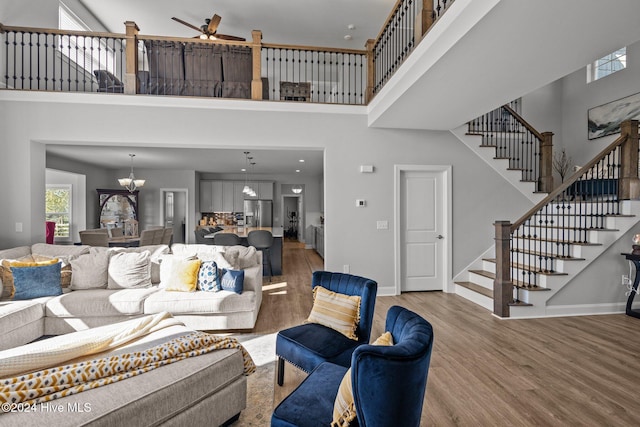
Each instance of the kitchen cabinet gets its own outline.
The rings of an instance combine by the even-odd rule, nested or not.
[[[223,205],[223,181],[218,180],[214,180],[212,183],[212,212],[224,212]]]
[[[259,182],[257,191],[260,199],[265,200],[273,200],[274,187],[274,183],[273,181],[269,181],[267,182]]]
[[[245,196],[243,192],[244,186],[245,185],[244,181],[233,181],[234,191],[234,204],[233,202],[234,207],[233,212],[243,212],[244,208],[244,200]]]
[[[324,259],[324,227],[320,226],[315,226],[315,249],[318,254]]]
[[[207,180],[201,180],[200,183],[199,193],[200,207],[200,212],[213,212],[213,181]]]
[[[234,181],[222,181],[222,212],[234,212]]]

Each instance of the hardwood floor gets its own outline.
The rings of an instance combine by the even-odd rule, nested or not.
[[[388,308],[393,305],[400,305],[418,313],[433,324],[435,339],[422,418],[422,426],[640,426],[640,320],[622,314],[521,320],[500,320],[486,310],[455,295],[438,292],[413,292],[398,296],[377,298],[372,340],[384,331],[384,321]],[[287,241],[284,248],[284,276],[274,277],[271,285],[265,284],[264,297],[255,332],[269,333],[303,322],[311,308],[310,277],[312,271],[322,269],[322,259],[314,252]],[[275,386],[275,402],[280,402],[305,376],[291,366],[287,366],[284,387]]]

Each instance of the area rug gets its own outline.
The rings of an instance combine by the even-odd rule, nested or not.
[[[276,333],[267,335],[245,334],[234,335],[242,344],[247,350],[251,356],[257,368],[255,373],[247,377],[247,405],[246,409],[242,411],[239,420],[232,426],[269,426],[273,409],[274,391],[275,349]]]

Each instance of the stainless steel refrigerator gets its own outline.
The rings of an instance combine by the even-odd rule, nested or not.
[[[273,227],[273,205],[271,200],[245,200],[244,203],[245,226],[250,227]]]

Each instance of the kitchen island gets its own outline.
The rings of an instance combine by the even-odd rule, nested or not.
[[[266,230],[271,232],[274,238],[273,246],[270,248],[271,264],[273,270],[272,275],[282,275],[283,242],[283,227],[255,227],[233,226],[223,226],[223,229],[217,232],[209,234],[203,237],[210,239],[214,238],[215,234],[222,233],[236,234],[240,237],[242,246],[249,246],[247,239],[249,232],[256,230]],[[263,275],[268,275],[268,268],[265,264],[263,271]]]

